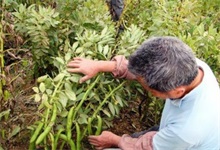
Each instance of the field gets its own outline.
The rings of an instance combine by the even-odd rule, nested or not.
[[[101,73],[82,84],[78,82],[82,75],[68,73],[66,65],[73,58],[78,56],[96,60],[110,60],[113,56],[120,55],[128,56],[146,39],[153,36],[177,36],[191,47],[197,57],[207,62],[214,72],[219,82],[220,80],[220,0],[124,0],[125,6],[119,21],[113,21],[111,12],[108,3],[104,0],[2,0],[0,8],[1,15],[0,36],[0,150],[28,150],[41,149],[50,150],[63,149],[74,150],[93,149],[87,141],[87,136],[93,134],[99,135],[103,130],[110,130],[119,135],[128,134],[146,129],[159,123],[164,101],[151,96],[137,82],[114,78],[110,73]]]

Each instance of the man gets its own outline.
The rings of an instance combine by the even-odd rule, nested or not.
[[[123,11],[124,7],[124,5],[123,0],[106,0],[109,7],[111,16],[112,16],[112,20],[116,22],[120,20],[120,17]],[[123,33],[124,28],[122,24],[119,24],[119,26],[117,30],[117,34],[116,36],[117,38],[122,31]]]
[[[118,21],[119,20],[121,15],[123,11],[124,5],[123,0],[109,0],[111,1],[107,0],[107,2],[110,8],[110,12],[112,16],[112,18],[114,21]]]
[[[76,58],[68,64],[69,70],[67,71],[76,73],[76,72],[85,74],[85,76],[81,78],[80,82],[83,82],[93,77],[99,72],[112,72],[115,77],[118,77],[137,80],[144,88],[155,96],[166,100],[163,112],[162,114],[160,126],[158,131],[150,131],[136,138],[134,138],[128,135],[119,136],[109,131],[103,131],[101,135],[97,136],[89,136],[90,143],[95,146],[97,150],[113,147],[118,147],[124,150],[194,150],[220,150],[220,89],[217,81],[209,66],[204,62],[196,58],[195,57],[190,47],[177,38],[171,37],[155,37],[147,40],[130,56],[128,61],[122,56],[117,56],[111,61],[97,61],[80,58]]]

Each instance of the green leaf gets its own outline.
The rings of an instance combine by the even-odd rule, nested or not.
[[[46,93],[49,95],[51,95],[53,91],[50,89],[46,89]]]
[[[65,60],[66,62],[70,60],[71,58],[71,53],[68,52],[65,56]]]
[[[87,53],[85,54],[89,55],[93,55],[94,53],[94,52],[89,50],[85,52]]]
[[[65,85],[65,89],[68,90],[72,91],[72,84],[70,82],[66,82]]]
[[[7,115],[8,116],[9,115],[11,110],[9,108],[8,110],[0,112],[0,121],[2,117]]]
[[[59,115],[62,117],[67,117],[68,113],[68,111],[67,110],[63,110]]]
[[[76,49],[75,53],[78,54],[83,52],[83,47],[80,47]]]
[[[63,79],[65,75],[64,73],[60,73],[52,80],[55,82],[57,82]]]
[[[72,50],[76,51],[74,50],[77,48],[79,44],[80,43],[76,42],[72,45]]]
[[[64,65],[65,63],[63,59],[59,57],[54,58],[61,64]]]
[[[104,110],[101,111],[109,117],[111,117],[111,114],[109,112],[109,110],[108,112],[105,108]]]
[[[40,83],[40,84],[39,88],[42,93],[45,92],[46,88],[44,83]]]
[[[35,93],[39,93],[39,91],[38,87],[34,87],[32,88]]]
[[[103,50],[103,49],[102,45],[98,44],[98,50],[101,54]]]
[[[35,102],[38,102],[42,99],[41,98],[39,94],[35,94]]]
[[[6,101],[10,98],[11,94],[8,90],[4,90],[4,98]]]
[[[109,50],[109,46],[107,44],[104,48],[103,53],[105,56],[107,55]]]
[[[113,116],[115,115],[115,111],[114,107],[112,103],[109,103],[108,106]]]
[[[122,107],[123,107],[123,103],[121,97],[117,95],[115,97],[117,101],[120,105]]]
[[[48,102],[48,97],[45,93],[42,97],[42,102],[47,108],[52,109],[52,105]]]
[[[68,98],[65,93],[61,92],[59,95],[59,101],[63,107],[64,109],[66,107],[68,100]]]
[[[198,31],[200,35],[203,35],[204,31],[204,24],[202,23],[197,27],[197,31]]]
[[[103,30],[102,29],[101,36],[105,36],[107,32],[108,28],[106,25],[105,28]]]
[[[68,79],[73,82],[78,83],[80,78],[81,78],[81,76],[76,74],[74,74]]]
[[[42,96],[42,100],[45,101],[49,100],[48,99],[48,98],[47,94],[43,94]]]
[[[76,92],[77,97],[80,93],[83,93],[81,92],[85,89],[83,88],[78,88]]]
[[[75,101],[76,100],[76,96],[74,92],[70,90],[66,89],[65,92],[65,93],[70,100]]]
[[[77,96],[76,100],[79,101],[82,99],[85,93],[84,91],[83,93],[81,93],[78,95]]]
[[[9,135],[8,138],[9,139],[14,136],[18,134],[21,128],[18,126],[17,125]]]
[[[40,77],[37,79],[37,83],[38,81],[39,83],[45,81],[45,80],[47,77],[47,75],[45,75]]]
[[[92,46],[94,44],[92,42],[88,42],[84,44],[83,43],[83,47],[88,48]]]
[[[88,116],[84,114],[80,114],[80,118],[78,119],[78,123],[81,124],[87,124],[88,123],[87,120]]]

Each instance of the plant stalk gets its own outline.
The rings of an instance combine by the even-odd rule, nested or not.
[[[2,97],[2,94],[4,99],[4,87],[6,84],[5,78],[4,63],[4,46],[3,48],[4,42],[2,36],[3,38],[3,26],[4,25],[0,24],[0,94]],[[4,17],[4,13],[2,12],[1,17],[1,22],[2,22]],[[2,11],[4,10],[4,0],[2,2]]]
[[[78,111],[79,110],[86,99],[89,93],[99,80],[100,78],[100,74],[88,89],[85,94],[84,94],[82,99],[76,108],[74,112],[72,120],[74,120]]]

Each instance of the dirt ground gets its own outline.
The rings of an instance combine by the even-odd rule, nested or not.
[[[30,138],[29,130],[26,128],[30,125],[34,122],[35,122],[37,117],[36,116],[37,104],[33,102],[34,101],[30,99],[32,91],[30,83],[29,83],[27,87],[23,86],[24,88],[20,93],[16,93],[18,94],[14,99],[10,99],[6,102],[1,101],[1,104],[0,111],[9,109],[11,110],[8,119],[2,118],[0,121],[0,129],[1,133],[4,132],[6,133],[5,138],[6,139],[2,139],[1,140],[2,136],[0,136],[0,143],[2,147],[6,150],[24,150],[28,149],[28,146]],[[19,130],[17,134],[13,136],[12,132],[15,128],[19,128]],[[11,134],[6,134],[9,133]]]
[[[133,102],[129,102],[129,106],[122,109],[120,114],[119,117],[115,118],[113,121],[113,127],[109,129],[111,131],[119,135],[126,134],[131,134],[135,132],[140,132],[138,131],[146,130],[148,128],[146,122],[142,121],[141,120],[140,116],[138,112],[138,110],[139,102],[135,101],[131,101]]]

